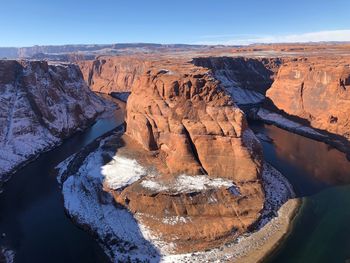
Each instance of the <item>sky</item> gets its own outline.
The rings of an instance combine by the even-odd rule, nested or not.
[[[231,45],[240,44],[282,42],[335,41],[350,41],[350,20],[349,16],[350,0],[201,0],[151,0],[145,1],[123,0],[0,0],[0,47],[13,46],[18,47],[36,45],[135,43],[154,43],[219,44]]]

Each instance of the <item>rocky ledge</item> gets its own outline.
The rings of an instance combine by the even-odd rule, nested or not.
[[[78,67],[72,64],[50,64],[46,62],[32,61],[18,61],[2,60],[0,64],[0,145],[0,183],[7,179],[9,174],[36,155],[55,146],[74,133],[83,129],[93,122],[98,114],[102,112],[107,104],[93,93],[87,86]]]

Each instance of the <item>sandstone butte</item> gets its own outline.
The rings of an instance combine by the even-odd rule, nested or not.
[[[248,127],[244,114],[232,101],[230,97],[222,89],[210,70],[196,66],[183,60],[148,60],[147,62],[123,57],[106,58],[104,67],[99,67],[100,62],[83,62],[81,66],[93,89],[105,92],[120,91],[119,87],[130,87],[131,93],[127,103],[126,130],[125,140],[136,142],[146,151],[154,153],[153,165],[157,168],[158,176],[156,181],[164,186],[173,185],[182,174],[195,177],[203,174],[208,178],[228,181],[232,183],[232,187],[208,187],[203,190],[193,189],[179,190],[163,187],[157,189],[146,187],[142,179],[113,193],[116,201],[138,215],[143,224],[165,237],[167,242],[175,244],[177,252],[188,252],[211,248],[232,240],[249,229],[258,219],[264,204],[264,192],[261,181],[262,165],[262,152],[260,144]],[[162,221],[163,217],[185,218],[186,222],[179,220],[171,224]],[[90,63],[90,69],[86,71],[86,63]],[[144,161],[139,159],[140,164]]]
[[[140,55],[138,56],[120,56],[116,57],[108,56],[102,56],[92,60],[79,61],[77,62],[83,74],[84,78],[91,89],[95,91],[109,94],[113,92],[130,92],[135,80],[160,61],[169,65],[178,62],[171,56],[150,56]],[[188,58],[195,66],[204,67],[211,70],[215,73],[219,72],[225,75],[228,79],[233,79],[244,88],[260,92],[264,94],[271,85],[274,77],[283,61],[288,60],[285,58],[268,57],[260,58],[233,57],[218,57],[208,54],[200,57]]]
[[[307,120],[311,126],[340,136],[349,141],[350,137],[350,57],[345,56],[343,57],[327,56],[329,57],[309,57],[294,59],[282,65],[272,86],[267,92],[267,96],[274,104],[279,109],[292,116],[297,116],[303,120]]]

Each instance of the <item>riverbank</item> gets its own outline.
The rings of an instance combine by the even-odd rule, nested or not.
[[[297,199],[290,199],[281,207],[278,213],[278,216],[274,218],[260,230],[241,237],[235,242],[216,249],[205,252],[201,252],[183,255],[170,255],[163,257],[161,262],[170,263],[180,262],[187,263],[194,261],[199,262],[226,262],[251,263],[262,262],[282,241],[288,234],[291,228],[292,222],[300,206],[300,201]]]
[[[267,183],[264,185],[268,199],[267,203],[264,210],[262,217],[258,223],[256,229],[243,235],[233,242],[224,245],[218,248],[207,251],[180,255],[168,255],[162,258],[162,262],[170,263],[181,262],[185,263],[194,261],[199,262],[227,262],[250,263],[262,262],[271,252],[275,250],[288,234],[291,230],[292,223],[299,210],[302,201],[294,197],[294,193],[287,179],[269,164],[265,164],[267,172],[262,176]],[[282,184],[286,187],[284,191],[289,194],[289,197],[285,195],[275,195],[275,191],[282,190]],[[270,216],[272,212],[276,212],[275,216]],[[275,185],[270,183],[275,181]],[[266,188],[268,183],[270,187]],[[288,200],[283,198],[290,198]]]
[[[85,120],[85,122],[75,129],[77,130],[72,130],[69,135],[63,136],[62,137],[50,135],[49,133],[42,133],[40,139],[33,136],[28,135],[24,144],[21,138],[14,142],[14,144],[22,143],[23,148],[26,150],[20,155],[7,152],[3,149],[0,150],[0,153],[5,153],[0,159],[0,163],[3,169],[0,172],[0,195],[3,190],[3,188],[7,181],[11,179],[12,175],[13,175],[30,163],[34,162],[36,160],[43,154],[53,150],[61,145],[72,137],[83,133],[90,128],[99,120],[113,115],[115,111],[119,110],[118,104],[113,104],[111,98],[109,102],[105,97],[105,100],[101,100],[104,106],[103,110],[100,111],[90,118]],[[4,167],[8,167],[4,169]]]
[[[333,134],[308,126],[299,123],[291,120],[285,117],[281,114],[261,108],[253,115],[253,119],[261,121],[267,124],[274,125],[280,128],[305,137],[325,143],[333,147],[346,154],[348,159],[350,160],[350,145],[349,141],[339,135]]]
[[[271,220],[264,228],[259,231],[252,234],[243,241],[241,245],[244,247],[246,242],[249,247],[247,251],[243,249],[244,253],[242,256],[237,258],[236,262],[248,263],[251,262],[261,262],[272,252],[276,249],[288,234],[290,232],[292,223],[299,209],[301,202],[299,199],[290,199],[281,207],[278,213],[278,217]]]

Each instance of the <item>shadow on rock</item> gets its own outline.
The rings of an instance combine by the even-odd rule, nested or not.
[[[111,161],[118,150],[125,143],[120,138],[125,128],[120,126],[113,131],[101,137],[67,160],[60,167],[61,182],[65,208],[67,213],[77,225],[92,234],[99,242],[110,259],[114,262],[160,262],[160,254],[156,247],[145,238],[136,219],[126,208],[115,202],[112,195],[104,190],[103,186],[104,178],[101,172],[101,167]]]

